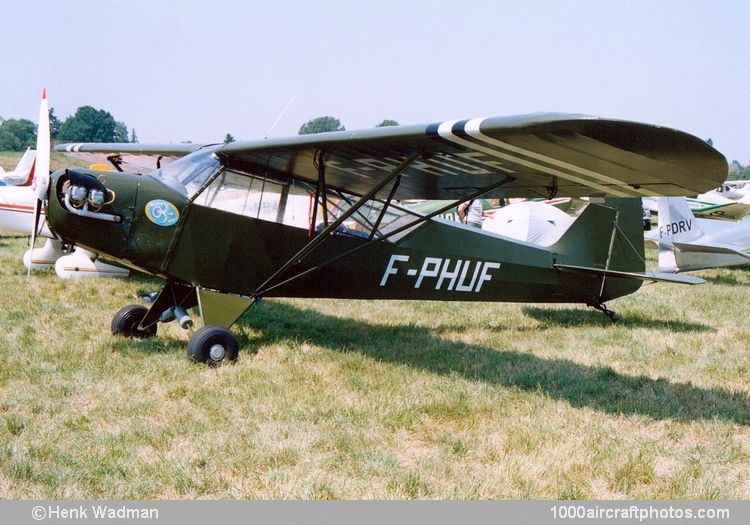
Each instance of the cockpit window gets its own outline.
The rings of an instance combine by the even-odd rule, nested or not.
[[[261,171],[248,171],[246,167],[227,165],[222,168],[222,163],[213,153],[217,146],[201,149],[149,174],[166,185],[193,200],[195,205],[208,207],[262,220],[266,220],[306,229],[319,231],[339,217],[358,202],[359,197],[329,187],[324,195],[320,195],[317,207],[315,203],[317,193],[315,183],[292,178],[280,179]],[[374,235],[378,236],[412,222],[421,214],[418,209],[411,209],[392,203],[383,214],[385,204],[382,200],[372,199],[354,213],[339,227],[338,232],[354,236],[368,237],[378,223],[378,228]],[[206,187],[206,182],[221,169],[220,173]],[[203,186],[203,192],[197,194]]]
[[[192,153],[148,174],[164,184],[190,198],[194,195],[210,176],[214,174],[220,167],[220,161],[212,154],[215,148],[203,148]]]

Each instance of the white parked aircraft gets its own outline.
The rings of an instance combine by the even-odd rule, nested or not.
[[[750,264],[750,217],[739,221],[724,221],[696,218],[683,197],[664,197],[659,199],[658,229],[645,234],[646,241],[657,243],[659,271],[675,273],[708,268],[746,264]]]
[[[735,220],[738,220],[750,215],[750,185],[745,181],[728,181],[717,188],[694,197],[683,197],[690,209],[695,216]],[[658,213],[659,197],[642,197],[644,208],[653,213]]]
[[[35,150],[28,148],[17,164],[14,170],[7,172],[0,166],[0,186],[4,185],[13,186],[27,186],[31,185],[33,177],[36,154]]]

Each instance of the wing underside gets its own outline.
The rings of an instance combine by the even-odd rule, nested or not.
[[[433,125],[396,127],[349,132],[338,132],[250,142],[234,142],[218,148],[216,152],[227,164],[242,169],[317,182],[323,165],[326,185],[364,195],[398,168],[404,169],[395,196],[399,199],[461,199],[481,189],[495,187],[486,197],[544,197],[688,195],[714,188],[726,178],[726,159],[702,140],[680,131],[638,123],[568,115],[530,115],[530,116],[449,121]]]

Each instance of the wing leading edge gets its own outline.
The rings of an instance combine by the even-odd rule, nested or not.
[[[263,172],[315,182],[319,178],[318,159],[323,158],[326,185],[364,195],[416,153],[422,154],[404,169],[395,197],[399,199],[457,199],[504,182],[501,186],[488,193],[486,197],[546,197],[687,195],[709,190],[724,181],[727,171],[726,158],[700,139],[680,131],[646,124],[574,115],[544,114],[449,121],[432,125],[391,127],[245,142],[234,142],[217,148],[216,153],[230,165],[252,172]]]
[[[202,147],[203,144],[183,143],[67,143],[55,146],[54,150],[65,153],[89,164],[110,164],[118,166],[125,171],[142,173],[154,170],[163,163],[167,163],[191,153]]]

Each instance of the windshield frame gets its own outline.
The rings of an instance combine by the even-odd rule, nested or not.
[[[201,147],[195,151],[145,175],[154,179],[192,200],[202,192],[203,188],[213,180],[224,168],[224,163],[214,152],[220,145]]]

